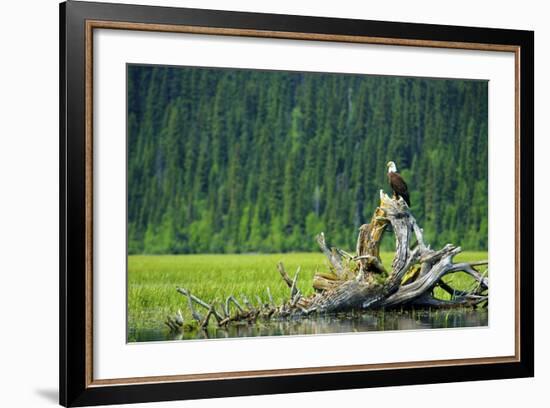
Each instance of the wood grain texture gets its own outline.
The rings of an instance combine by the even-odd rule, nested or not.
[[[488,51],[515,52],[518,47],[513,45],[487,44],[481,43],[459,42],[394,38],[366,36],[339,35],[327,34],[261,30],[205,27],[182,25],[155,24],[108,21],[90,20],[86,23],[93,28],[114,29],[141,31],[146,31],[214,35],[285,39],[355,43],[357,43],[437,48],[460,49]]]

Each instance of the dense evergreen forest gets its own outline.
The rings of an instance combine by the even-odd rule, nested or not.
[[[307,251],[318,250],[314,236],[324,230],[333,246],[354,249],[357,227],[369,220],[378,203],[380,189],[390,192],[386,177],[386,161],[393,160],[408,184],[415,216],[425,231],[425,239],[435,247],[451,242],[466,249],[485,250],[488,244],[488,126],[488,85],[486,81],[452,80],[338,74],[262,71],[258,70],[128,65],[128,253],[221,253]],[[385,244],[389,249],[393,244],[389,238]]]

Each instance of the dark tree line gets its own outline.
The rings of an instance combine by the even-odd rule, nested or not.
[[[318,250],[313,236],[322,231],[326,232],[335,246],[353,248],[358,227],[366,221],[378,203],[380,187],[388,191],[385,162],[394,160],[409,186],[413,210],[428,242],[437,245],[453,242],[467,249],[488,249],[487,171],[488,127],[487,81],[479,81],[265,71],[238,69],[160,67],[128,65],[128,244],[130,253],[272,252]]]

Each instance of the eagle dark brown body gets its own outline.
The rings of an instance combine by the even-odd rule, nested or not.
[[[396,172],[396,167],[394,162],[389,162],[387,166],[389,170],[387,175],[389,183],[393,191],[395,197],[402,197],[409,207],[411,206],[410,197],[409,198],[408,188],[406,183],[400,174]]]

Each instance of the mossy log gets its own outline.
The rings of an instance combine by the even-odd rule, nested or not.
[[[425,244],[422,231],[404,200],[393,198],[380,191],[380,205],[375,209],[369,224],[362,225],[359,229],[355,255],[336,248],[329,248],[323,233],[318,234],[317,240],[321,250],[329,261],[329,270],[315,275],[312,283],[315,293],[309,296],[303,296],[297,286],[299,269],[291,279],[281,262],[276,267],[289,289],[289,300],[283,304],[275,305],[267,287],[269,302],[262,302],[258,296],[255,306],[245,297],[241,297],[242,305],[233,294],[227,298],[224,303],[216,302],[209,303],[194,296],[187,289],[177,288],[178,292],[187,297],[193,317],[201,327],[206,327],[213,316],[219,326],[223,327],[233,322],[253,322],[260,318],[271,319],[305,316],[317,313],[332,313],[361,310],[403,307],[445,307],[487,305],[488,297],[489,279],[475,268],[487,264],[487,261],[464,263],[453,263],[453,257],[461,251],[460,247],[449,244],[438,250],[433,250]],[[395,238],[395,254],[389,271],[380,260],[380,242],[390,226]],[[470,291],[456,290],[441,279],[445,276],[460,271],[469,274],[478,284]],[[174,317],[168,317],[165,323],[173,330],[178,330],[183,325],[180,312]],[[437,285],[450,294],[451,300],[434,298],[433,291]],[[207,311],[204,317],[196,311],[194,303]]]

